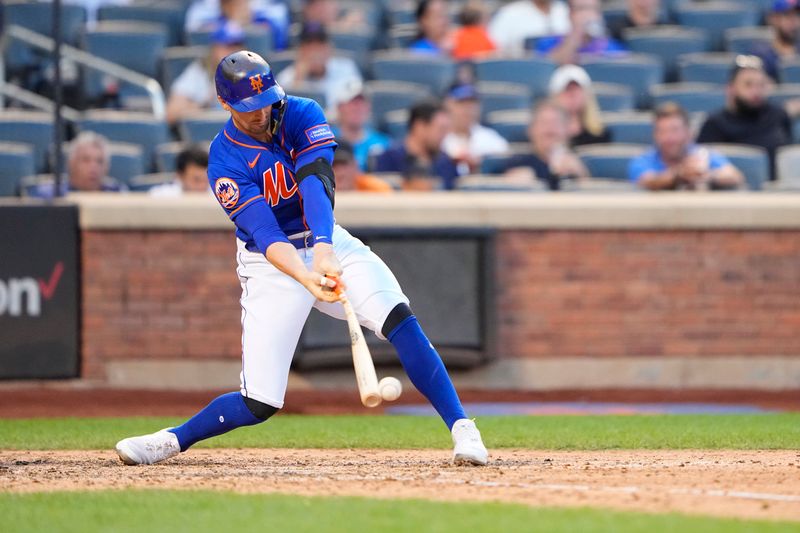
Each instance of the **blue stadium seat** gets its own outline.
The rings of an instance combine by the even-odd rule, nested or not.
[[[176,168],[177,155],[188,146],[187,143],[179,142],[169,142],[156,146],[156,168],[157,172],[174,172]]]
[[[207,54],[207,49],[204,47],[169,47],[164,50],[161,59],[160,80],[164,91],[168,94],[171,87],[174,82],[193,61],[198,60],[203,60]]]
[[[783,61],[780,67],[780,77],[781,83],[800,83],[800,60],[795,59],[793,60],[789,60]]]
[[[135,192],[146,192],[154,187],[174,182],[176,179],[176,175],[172,172],[162,172],[160,173],[156,173],[137,175],[130,180],[128,184],[130,191]]]
[[[389,41],[391,48],[398,49],[407,49],[417,36],[418,30],[416,23],[407,23],[392,26],[389,30]]]
[[[647,145],[618,143],[609,143],[581,146],[576,148],[576,152],[588,169],[591,177],[619,180],[628,180],[628,168],[631,159],[638,156],[647,149]]]
[[[127,185],[133,177],[140,175],[144,172],[143,150],[141,146],[125,143],[110,143],[110,166],[108,174],[119,182],[123,184]]]
[[[663,61],[665,69],[665,80],[674,82],[677,78],[677,65],[678,57],[683,54],[704,52],[709,50],[709,39],[704,30],[693,28],[685,28],[678,26],[661,26],[653,28],[631,28],[624,32],[625,41],[632,52],[653,55],[659,57]]]
[[[338,51],[345,51],[352,57],[363,73],[368,69],[372,44],[374,37],[372,31],[360,30],[352,30],[347,32],[337,31],[330,32],[330,38],[334,49]]]
[[[268,54],[265,58],[270,65],[276,75],[280,73],[284,69],[294,63],[296,56],[296,52],[293,50],[287,50]]]
[[[19,185],[22,178],[34,174],[35,170],[33,151],[33,146],[22,143],[0,142],[0,197],[7,196],[15,196],[19,194]]]
[[[597,99],[599,107],[603,111],[624,111],[634,109],[635,105],[633,90],[628,86],[612,83],[592,82],[592,89]]]
[[[18,25],[47,36],[52,36],[52,2],[33,2],[22,0],[5,0],[0,6],[3,10],[3,15],[6,25]],[[87,19],[86,10],[83,6],[63,3],[61,7],[61,30],[65,44],[76,45]],[[14,39],[8,46],[5,53],[6,69],[13,71],[26,68],[39,67],[45,58],[41,53]]]
[[[269,60],[268,56],[274,47],[274,38],[271,32],[267,27],[261,26],[252,26],[245,29],[245,39],[244,48],[256,52]],[[210,46],[213,30],[199,30],[201,31],[188,32],[185,36],[185,44],[188,46]]]
[[[614,27],[624,22],[627,16],[628,8],[625,2],[602,2],[602,13],[607,27]]]
[[[460,191],[479,192],[540,192],[544,191],[544,186],[542,182],[534,179],[528,180],[515,177],[487,176],[465,176],[458,179],[456,189]]]
[[[122,142],[140,145],[143,151],[142,155],[145,171],[149,171],[153,166],[155,147],[169,140],[169,132],[166,123],[156,119],[150,114],[119,111],[100,110],[87,112],[78,125],[81,131],[93,131],[104,136],[113,142]]]
[[[771,28],[762,26],[755,26],[753,27],[739,27],[727,29],[724,33],[725,50],[729,51],[736,54],[751,54],[756,48],[763,47],[770,47],[773,36],[773,32]]]
[[[651,94],[654,107],[669,101],[675,102],[682,106],[688,113],[702,112],[709,113],[719,109],[725,106],[726,98],[725,87],[721,85],[710,84],[706,83],[682,82],[681,83],[659,84],[651,87]]]
[[[610,135],[613,142],[617,143],[640,144],[648,144],[652,142],[653,122],[653,117],[652,113],[646,112],[618,112],[614,113],[603,113],[602,118],[604,124]]]
[[[53,137],[54,131],[52,116],[48,113],[24,111],[4,111],[0,113],[0,141],[27,143],[33,147],[34,164],[36,173],[43,172],[48,168],[50,154],[49,150]]]
[[[777,105],[783,105],[790,100],[800,99],[800,83],[782,83],[784,84],[779,84],[774,87],[769,97],[769,101]]]
[[[447,58],[404,51],[382,51],[373,53],[371,64],[371,73],[376,80],[413,82],[424,85],[436,94],[443,94],[453,81],[455,76],[455,64]]]
[[[84,36],[84,48],[87,52],[113,62],[149,77],[157,79],[160,60],[165,47],[167,38],[163,25],[143,22],[130,22],[108,21],[98,23],[94,29],[86,32]],[[101,97],[107,90],[103,74],[91,69],[85,69],[83,87],[86,98],[93,101]],[[120,94],[126,96],[147,95],[142,89],[122,83],[119,90]]]
[[[750,190],[761,190],[764,183],[768,181],[770,177],[770,164],[768,155],[765,149],[749,145],[727,144],[719,143],[721,144],[712,143],[703,145],[724,154],[735,167],[736,167],[745,175],[747,186]]]
[[[760,10],[748,4],[743,3],[716,1],[712,0],[705,2],[684,2],[679,4],[675,12],[676,20],[680,25],[704,29],[708,32],[712,50],[722,50],[724,45],[724,31],[730,28],[749,26],[756,26],[759,22]]]
[[[637,108],[646,108],[650,106],[649,87],[655,84],[664,82],[664,64],[658,57],[641,54],[632,54],[617,58],[603,58],[597,57],[584,59],[582,64],[593,81],[622,84],[628,86],[632,89]]]
[[[210,141],[218,134],[230,117],[228,113],[224,111],[207,111],[193,114],[181,120],[179,126],[180,137],[183,141],[193,143],[193,142]]]
[[[375,81],[366,82],[366,91],[371,101],[373,121],[378,127],[385,127],[386,115],[393,111],[410,108],[414,103],[431,96],[431,92],[426,86],[414,83],[410,83]]]
[[[399,142],[407,135],[407,125],[409,113],[407,109],[398,109],[387,113],[384,117],[383,129],[394,141]]]
[[[556,68],[556,64],[545,58],[531,56],[519,58],[495,58],[483,59],[475,61],[475,70],[477,77],[480,81],[493,82],[508,82],[527,86],[535,97],[545,95],[550,78]]]
[[[289,91],[291,95],[310,99],[316,101],[324,109],[328,107],[328,103],[324,92],[313,88],[308,88],[300,85],[294,87]]]
[[[530,111],[525,111],[511,110],[509,111],[497,111],[490,113],[487,117],[487,125],[494,129],[509,142],[528,142],[528,137],[527,132],[530,119]]]
[[[477,87],[481,108],[482,117],[484,120],[489,113],[502,110],[525,110],[530,108],[532,102],[531,93],[528,87],[520,84],[493,82],[480,82]]]
[[[167,29],[167,46],[177,46],[181,44],[185,19],[185,8],[181,3],[168,0],[161,0],[157,3],[151,3],[147,5],[104,5],[99,7],[97,17],[99,21],[137,21],[161,24]]]
[[[687,54],[680,57],[678,61],[679,79],[684,82],[695,82],[721,84],[727,84],[730,71],[734,63],[735,58],[735,54],[727,53],[712,52],[714,53],[705,53]]]

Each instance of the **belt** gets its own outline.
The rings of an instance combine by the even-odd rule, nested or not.
[[[313,248],[314,242],[313,235],[311,231],[306,231],[287,236],[290,242],[298,249]]]

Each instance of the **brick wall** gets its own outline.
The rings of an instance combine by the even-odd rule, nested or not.
[[[497,252],[499,355],[506,357],[550,357],[558,355],[606,356],[800,355],[800,231],[760,231],[600,231],[512,231],[499,234]],[[235,246],[229,231],[85,231],[82,236],[83,270],[83,376],[104,378],[104,362],[111,359],[240,358],[240,289],[235,272]]]

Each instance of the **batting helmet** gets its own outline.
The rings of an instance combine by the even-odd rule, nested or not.
[[[276,82],[270,65],[259,55],[250,51],[242,50],[226,56],[217,67],[215,75],[215,83],[218,96],[236,111],[244,112],[257,110],[284,101],[286,97],[284,89]]]

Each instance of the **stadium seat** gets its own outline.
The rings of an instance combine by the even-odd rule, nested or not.
[[[724,34],[725,50],[737,54],[751,54],[757,47],[770,46],[773,38],[773,31],[771,27],[757,26],[751,27],[738,27],[725,30]]]
[[[557,65],[548,59],[533,56],[516,58],[489,58],[475,61],[475,70],[478,80],[488,82],[507,82],[527,86],[535,97],[546,95],[549,80]]]
[[[790,185],[795,189],[800,189],[800,146],[796,145],[782,146],[777,150],[776,157],[776,171],[777,181],[782,185]]]
[[[800,83],[800,60],[796,59],[792,60],[787,60],[782,62],[780,66],[780,79],[781,83]]]
[[[90,53],[157,80],[160,60],[165,47],[167,38],[163,25],[143,22],[130,22],[109,21],[98,23],[95,28],[86,32],[83,39],[84,49]],[[90,101],[95,101],[103,96],[110,89],[106,75],[92,69],[85,68],[83,87],[85,97]],[[119,95],[124,96],[139,96],[147,94],[143,89],[122,83],[119,88]]]
[[[621,112],[603,113],[602,118],[603,123],[610,134],[611,140],[616,143],[641,144],[648,144],[652,142],[653,122],[653,113],[629,111],[630,112]]]
[[[0,197],[7,196],[15,196],[19,194],[19,185],[22,178],[26,176],[33,175],[35,171],[33,148],[31,145],[22,143],[0,142]]]
[[[49,113],[26,111],[19,111],[3,110],[0,114],[0,141],[27,143],[33,147],[35,172],[39,173],[45,171],[48,167],[49,149],[54,133],[52,117]]]
[[[682,106],[688,113],[701,112],[710,113],[725,106],[726,99],[725,86],[705,83],[681,82],[682,83],[660,84],[651,87],[651,95],[654,107],[669,101],[675,102]]]
[[[394,141],[399,142],[406,136],[408,124],[407,126],[409,111],[406,109],[399,109],[386,113],[384,117],[383,129]]]
[[[110,164],[109,175],[121,183],[127,185],[132,178],[143,173],[144,171],[143,151],[141,146],[125,143],[110,143],[110,151],[111,155]]]
[[[591,194],[606,193],[610,194],[627,193],[635,193],[642,192],[641,188],[637,183],[626,180],[591,178],[577,181],[569,180],[562,182],[562,190],[572,193],[586,193]]]
[[[159,173],[143,174],[134,177],[129,181],[128,186],[132,192],[146,192],[154,187],[174,182],[176,179],[176,175],[172,172],[163,172]]]
[[[759,23],[760,9],[754,8],[751,4],[710,0],[705,2],[683,2],[679,4],[675,12],[676,20],[680,25],[704,29],[709,33],[711,50],[722,50],[724,46],[724,33],[728,28],[754,26]]]
[[[488,114],[487,119],[487,125],[494,129],[509,142],[528,142],[527,132],[530,119],[530,111],[508,110],[505,111],[496,111]]]
[[[52,36],[52,2],[32,2],[24,0],[5,0],[0,6],[3,11],[3,16],[6,25],[18,25],[47,36]],[[22,69],[40,67],[47,54],[43,55],[19,41],[15,40],[10,42],[5,51],[5,68],[12,72]],[[61,31],[65,44],[76,45],[87,20],[86,10],[83,6],[63,3],[61,7]]]
[[[181,120],[178,127],[181,139],[186,142],[192,142],[211,141],[217,135],[231,116],[225,111],[220,110],[218,111],[207,111],[195,113]]]
[[[602,13],[607,27],[614,27],[624,22],[627,16],[628,8],[625,0],[619,0],[615,1],[606,1],[602,2]]]
[[[333,48],[338,51],[346,51],[354,60],[363,73],[368,69],[372,43],[374,36],[372,32],[364,29],[361,30],[351,30],[346,32],[340,31],[331,31],[330,37]]]
[[[603,111],[621,111],[632,110],[635,106],[635,102],[632,89],[628,86],[612,83],[592,82],[592,89],[597,99],[599,107]]]
[[[292,95],[310,99],[316,101],[324,109],[328,107],[328,102],[326,101],[325,92],[301,85],[290,88],[292,89],[288,92]]]
[[[531,179],[521,179],[517,177],[485,176],[481,175],[460,177],[455,188],[460,191],[479,192],[541,192],[545,190],[545,184],[539,180]]]
[[[185,9],[181,2],[169,0],[161,0],[157,3],[150,3],[146,5],[103,5],[98,8],[97,17],[99,21],[137,21],[161,24],[167,29],[167,46],[177,46],[181,44],[185,17]]]
[[[161,59],[160,78],[163,89],[168,94],[173,83],[191,63],[197,60],[203,60],[207,54],[207,49],[204,47],[183,47],[179,46],[166,48],[163,53]]]
[[[709,50],[709,38],[705,31],[695,28],[685,28],[678,26],[661,26],[653,28],[631,28],[624,31],[624,39],[631,51],[635,53],[648,54],[659,57],[664,64],[666,81],[677,81],[677,61],[679,56],[683,54],[705,52]]]
[[[769,99],[773,104],[783,106],[787,101],[791,100],[800,99],[800,83],[784,83],[775,85],[769,97]]]
[[[293,50],[286,50],[278,52],[272,53],[265,57],[265,58],[277,76],[282,70],[294,63],[296,56],[296,52]]]
[[[255,52],[267,58],[274,47],[274,38],[270,30],[264,26],[254,26],[245,28],[245,39],[244,48]],[[210,46],[213,32],[212,30],[200,30],[186,33],[185,38],[185,44],[188,46],[201,46],[205,47]]]
[[[727,53],[711,52],[713,53],[701,53],[687,54],[680,57],[678,61],[678,76],[681,82],[690,82],[711,83],[723,85],[727,84],[730,72],[735,60],[735,54]]]
[[[396,26],[402,24],[413,24],[416,22],[415,11],[415,7],[413,4],[406,2],[397,2],[389,4],[389,20],[392,26]]]
[[[480,82],[477,86],[478,93],[481,106],[481,111],[483,119],[490,113],[494,111],[507,110],[525,110],[529,108],[532,102],[531,93],[528,87],[520,84],[493,82]]]
[[[156,171],[161,173],[166,172],[174,172],[176,169],[177,154],[187,147],[187,143],[179,142],[169,142],[157,146],[155,151],[156,165]]]
[[[443,94],[455,78],[455,66],[453,62],[445,58],[406,51],[381,51],[373,53],[371,64],[371,72],[375,79],[418,83],[427,86],[434,94]]]
[[[378,127],[384,127],[387,113],[401,109],[409,109],[414,103],[431,96],[431,92],[426,86],[414,83],[389,82],[381,81],[370,81],[365,84],[367,94],[371,102],[373,121]]]
[[[136,144],[142,147],[142,154],[145,171],[149,171],[153,166],[155,147],[168,141],[169,135],[166,123],[156,119],[151,114],[107,110],[87,111],[78,125],[81,131],[93,131],[104,136],[113,142],[123,142]]]
[[[596,57],[583,59],[582,65],[586,70],[592,80],[598,82],[624,84],[632,89],[636,106],[643,109],[649,107],[650,102],[648,88],[653,85],[664,81],[664,68],[663,63],[658,57],[641,54],[632,54],[617,58],[604,58]]]
[[[516,143],[511,143],[510,149],[508,154],[498,155],[492,155],[484,157],[481,163],[481,173],[487,175],[497,175],[502,174],[508,169],[509,161],[518,155],[527,154],[531,152],[530,144],[527,142],[518,142]]]
[[[576,148],[576,152],[587,168],[592,178],[602,178],[616,180],[628,180],[628,168],[631,159],[640,155],[647,149],[647,145],[637,144],[613,143],[581,146]]]
[[[418,29],[416,23],[407,23],[392,26],[389,30],[389,42],[391,47],[395,49],[407,49],[416,37],[418,32]]]
[[[727,157],[733,165],[739,169],[745,176],[748,189],[753,190],[761,190],[765,182],[769,180],[770,174],[770,166],[768,154],[764,148],[747,145],[716,143],[703,145],[711,149],[716,150]]]

